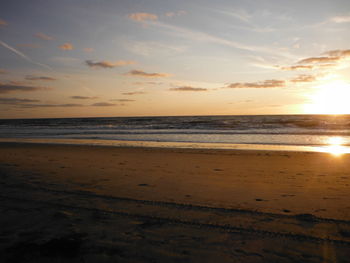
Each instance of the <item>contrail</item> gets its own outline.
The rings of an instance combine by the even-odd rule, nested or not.
[[[52,70],[52,68],[50,66],[37,62],[33,60],[29,57],[18,50],[17,50],[4,42],[0,40],[0,45],[1,45],[6,48],[13,52],[19,56],[23,58],[33,64],[43,67],[47,69]]]

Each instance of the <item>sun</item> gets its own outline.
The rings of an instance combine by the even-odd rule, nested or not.
[[[315,87],[315,92],[309,95],[305,95],[309,98],[310,103],[304,105],[304,112],[310,114],[350,114],[350,84],[346,82],[341,80],[337,80],[326,84]]]

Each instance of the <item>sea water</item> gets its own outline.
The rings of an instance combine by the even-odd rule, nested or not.
[[[182,145],[191,148],[236,148],[297,149],[312,149],[316,150],[336,142],[343,147],[350,147],[350,115],[251,115],[247,116],[181,116],[159,117],[119,117],[97,118],[67,118],[45,119],[6,119],[0,120],[0,140],[25,140],[51,142],[68,142],[76,144],[124,145],[127,141],[130,145],[157,146],[171,146]]]

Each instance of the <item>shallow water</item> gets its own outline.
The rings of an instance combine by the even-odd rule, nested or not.
[[[271,149],[280,149],[322,151],[327,151],[331,147],[333,151],[348,152],[347,148],[350,144],[350,115],[262,115],[260,116],[197,116],[175,117],[127,117],[105,118],[73,118],[51,119],[30,119],[0,120],[0,138],[10,140],[30,140],[52,142],[69,142],[77,144],[119,145],[126,144],[130,146],[149,145],[157,145],[154,147],[167,147],[172,144],[178,147],[201,148],[219,148],[224,149],[228,148]]]

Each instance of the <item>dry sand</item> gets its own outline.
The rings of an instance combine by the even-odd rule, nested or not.
[[[0,199],[1,205],[0,262],[349,262],[350,250],[350,155],[334,156],[322,153],[168,149],[103,147],[2,143],[0,147]]]

